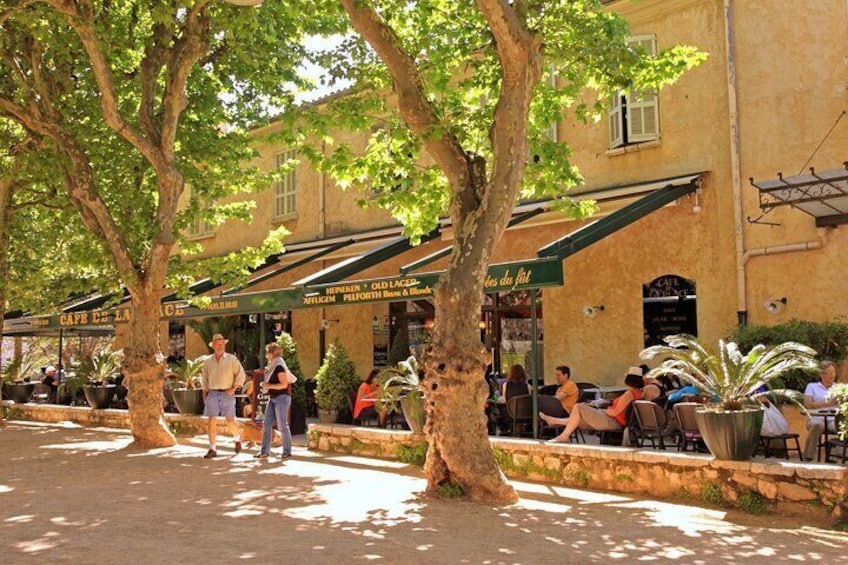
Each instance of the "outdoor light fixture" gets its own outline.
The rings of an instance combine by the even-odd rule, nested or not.
[[[598,305],[594,306],[590,305],[585,305],[582,309],[583,315],[588,318],[594,318],[599,312],[603,312],[605,309],[604,305]]]
[[[693,195],[694,197],[694,203],[692,209],[693,213],[697,214],[701,212],[702,208],[699,201],[699,197],[701,190],[700,188],[695,191]]]
[[[777,299],[770,299],[764,302],[764,307],[769,313],[773,314],[777,314],[781,312],[785,307],[787,303],[787,297],[782,297]]]
[[[322,319],[320,325],[321,329],[324,330],[328,329],[330,327],[330,323],[333,322],[337,323],[341,320],[337,319]]]
[[[478,324],[478,328],[481,330],[485,330],[487,326],[486,322],[483,320],[481,320]]]
[[[424,325],[425,329],[430,330],[432,330],[435,324],[435,323],[434,319],[429,319],[429,318],[425,320]]]

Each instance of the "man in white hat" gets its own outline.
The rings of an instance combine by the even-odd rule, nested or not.
[[[217,417],[224,417],[234,438],[234,450],[237,455],[241,450],[241,444],[238,426],[236,422],[235,393],[236,389],[244,384],[246,377],[244,369],[238,359],[233,355],[226,352],[225,347],[228,342],[221,333],[216,333],[208,345],[212,348],[214,353],[208,356],[204,362],[202,370],[202,386],[205,405],[204,415],[208,417],[208,432],[210,447],[204,458],[213,458],[217,456],[216,438],[217,434]]]

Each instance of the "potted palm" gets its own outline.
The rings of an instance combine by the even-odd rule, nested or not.
[[[123,357],[122,353],[108,347],[92,355],[79,366],[76,376],[84,381],[83,391],[88,404],[94,409],[100,409],[109,408],[115,393],[116,387],[114,383],[114,377],[119,373]]]
[[[757,398],[766,394],[785,397],[797,403],[801,394],[791,390],[770,390],[766,392],[756,392],[760,388],[789,371],[796,370],[812,371],[816,369],[815,350],[799,343],[789,342],[770,347],[756,345],[744,356],[736,343],[719,340],[717,354],[710,353],[699,340],[691,335],[670,335],[663,340],[669,345],[650,347],[642,351],[641,357],[646,360],[660,357],[665,359],[659,366],[649,372],[648,376],[671,374],[694,385],[712,400],[696,411],[696,421],[706,444],[716,459],[731,460],[748,460],[755,452],[762,426],[763,410]]]
[[[174,403],[181,414],[190,414],[199,415],[203,413],[204,405],[202,390],[202,380],[201,376],[205,355],[193,360],[186,359],[169,367],[169,377],[171,390],[173,395]]]
[[[325,359],[315,377],[316,383],[315,397],[318,405],[319,419],[320,423],[336,423],[339,412],[348,408],[350,393],[356,391],[360,383],[354,363],[350,360],[345,349],[339,341],[335,340],[330,346]]]
[[[37,380],[33,381],[31,377],[38,376],[39,368],[47,362],[47,356],[39,346],[33,345],[24,351],[4,368],[2,375],[3,391],[4,395],[18,404],[26,403],[30,400],[34,392]]]
[[[388,413],[396,411],[400,408],[409,427],[415,433],[423,433],[426,415],[423,392],[422,392],[418,366],[415,357],[410,356],[407,360],[398,363],[396,368],[388,368],[383,370],[378,377],[380,385],[379,400],[383,405]]]

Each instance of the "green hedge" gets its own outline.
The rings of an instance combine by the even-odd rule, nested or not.
[[[742,350],[746,352],[757,344],[774,345],[790,341],[804,344],[816,350],[820,360],[829,360],[839,363],[848,358],[848,323],[838,320],[826,322],[816,322],[797,320],[792,320],[786,323],[771,326],[755,325],[738,326],[727,339],[737,342]],[[816,379],[817,375],[794,371],[786,374],[777,385],[803,391],[807,383]]]

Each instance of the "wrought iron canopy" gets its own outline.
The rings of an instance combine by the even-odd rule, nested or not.
[[[781,206],[789,205],[815,217],[817,226],[822,227],[848,223],[848,160],[842,164],[844,168],[818,173],[811,167],[809,173],[784,178],[780,172],[777,179],[755,182],[753,178],[749,179],[752,185],[759,190],[760,209],[767,210]]]

